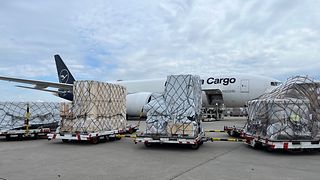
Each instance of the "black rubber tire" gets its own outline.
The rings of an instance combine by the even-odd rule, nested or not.
[[[39,137],[37,133],[35,133],[33,137],[34,140],[38,139]]]
[[[23,136],[24,135],[20,134],[18,136],[18,141],[22,141],[23,140]]]
[[[199,141],[199,145],[203,145],[204,142],[203,141]]]
[[[91,140],[91,144],[98,144],[100,140],[100,137],[92,137]]]
[[[68,143],[70,141],[67,139],[62,139],[63,144],[64,143]]]
[[[109,140],[108,136],[103,136],[102,140],[101,138],[100,141],[104,143],[108,141],[109,141]]]
[[[152,144],[148,142],[144,142],[145,147],[151,147],[152,145]]]
[[[11,140],[11,137],[8,133],[6,136],[6,140],[9,141]]]
[[[195,143],[197,144],[192,144],[191,147],[194,151],[195,150],[199,149],[200,145],[199,143]]]

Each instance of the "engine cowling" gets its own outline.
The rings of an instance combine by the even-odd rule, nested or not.
[[[146,116],[146,113],[147,112],[143,111],[143,106],[149,102],[150,102],[151,98],[151,92],[137,92],[139,93],[128,94],[126,98],[126,100],[127,114],[130,116],[138,116],[143,115],[141,116]]]

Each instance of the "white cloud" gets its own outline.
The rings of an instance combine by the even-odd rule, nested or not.
[[[45,1],[36,0],[27,2],[17,1],[5,1],[0,8],[0,74],[14,76],[32,78],[45,78],[51,80],[56,80],[56,72],[52,55],[60,53],[75,76],[81,79],[95,79],[102,80],[151,78],[162,77],[174,73],[192,73],[196,74],[240,72],[262,74],[284,79],[284,77],[301,74],[308,74],[319,77],[320,37],[320,13],[318,9],[320,1],[274,0],[267,1],[251,0],[232,0],[220,1],[216,0],[196,1],[174,0],[144,0],[132,1],[128,0],[62,1]]]

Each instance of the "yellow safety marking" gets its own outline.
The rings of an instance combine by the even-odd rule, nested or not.
[[[214,141],[223,141],[238,142],[243,142],[246,140],[244,139],[240,139],[230,138],[226,139],[220,138],[212,138],[209,140]]]
[[[136,138],[136,135],[123,135],[117,134],[116,137],[119,138]]]

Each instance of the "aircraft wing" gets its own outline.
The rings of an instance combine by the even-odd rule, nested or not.
[[[24,79],[8,77],[0,76],[0,80],[2,80],[12,82],[22,83],[27,84],[34,85],[33,87],[17,86],[20,87],[32,89],[36,89],[38,90],[49,91],[49,92],[53,90],[51,90],[45,89],[48,88],[58,88],[59,90],[72,91],[73,87],[73,85],[71,84],[58,83],[52,82],[43,81],[35,80]]]

